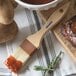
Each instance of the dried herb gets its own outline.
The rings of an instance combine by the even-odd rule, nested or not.
[[[35,70],[38,71],[43,71],[45,76],[46,72],[47,73],[53,72],[57,67],[58,66],[60,61],[61,61],[61,55],[64,53],[62,52],[61,52],[57,55],[59,56],[57,56],[53,59],[52,60],[50,63],[50,65],[49,63],[47,67],[39,66],[35,66]]]

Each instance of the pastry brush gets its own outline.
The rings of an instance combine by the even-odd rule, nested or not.
[[[45,34],[57,24],[63,17],[68,9],[70,2],[67,3],[63,5],[61,6],[63,7],[58,8],[49,18],[48,20],[40,30],[34,34],[27,37],[16,50],[14,53],[5,60],[5,65],[13,72],[17,73],[26,62],[31,56],[39,47],[43,38]]]

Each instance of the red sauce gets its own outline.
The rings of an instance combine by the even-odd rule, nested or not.
[[[21,68],[22,66],[22,62],[17,60],[12,56],[10,56],[5,62],[6,66],[13,72],[17,73]]]
[[[48,3],[52,1],[55,1],[53,0],[21,0],[24,2],[31,4],[37,4],[35,5],[40,4],[44,4]]]

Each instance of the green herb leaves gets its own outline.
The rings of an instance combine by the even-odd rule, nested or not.
[[[59,63],[61,60],[61,56],[63,53],[64,52],[60,52],[58,55],[58,56],[55,57],[50,63],[50,65],[49,63],[47,67],[37,66],[35,66],[35,70],[38,71],[44,71],[44,75],[47,71],[47,73],[52,72],[56,69],[59,64]]]

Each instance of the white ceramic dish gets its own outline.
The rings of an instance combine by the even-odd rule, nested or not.
[[[51,2],[45,4],[35,5],[26,3],[20,0],[15,0],[18,4],[26,8],[33,10],[46,10],[50,8],[55,7],[58,3],[62,1],[63,0],[55,0]]]

